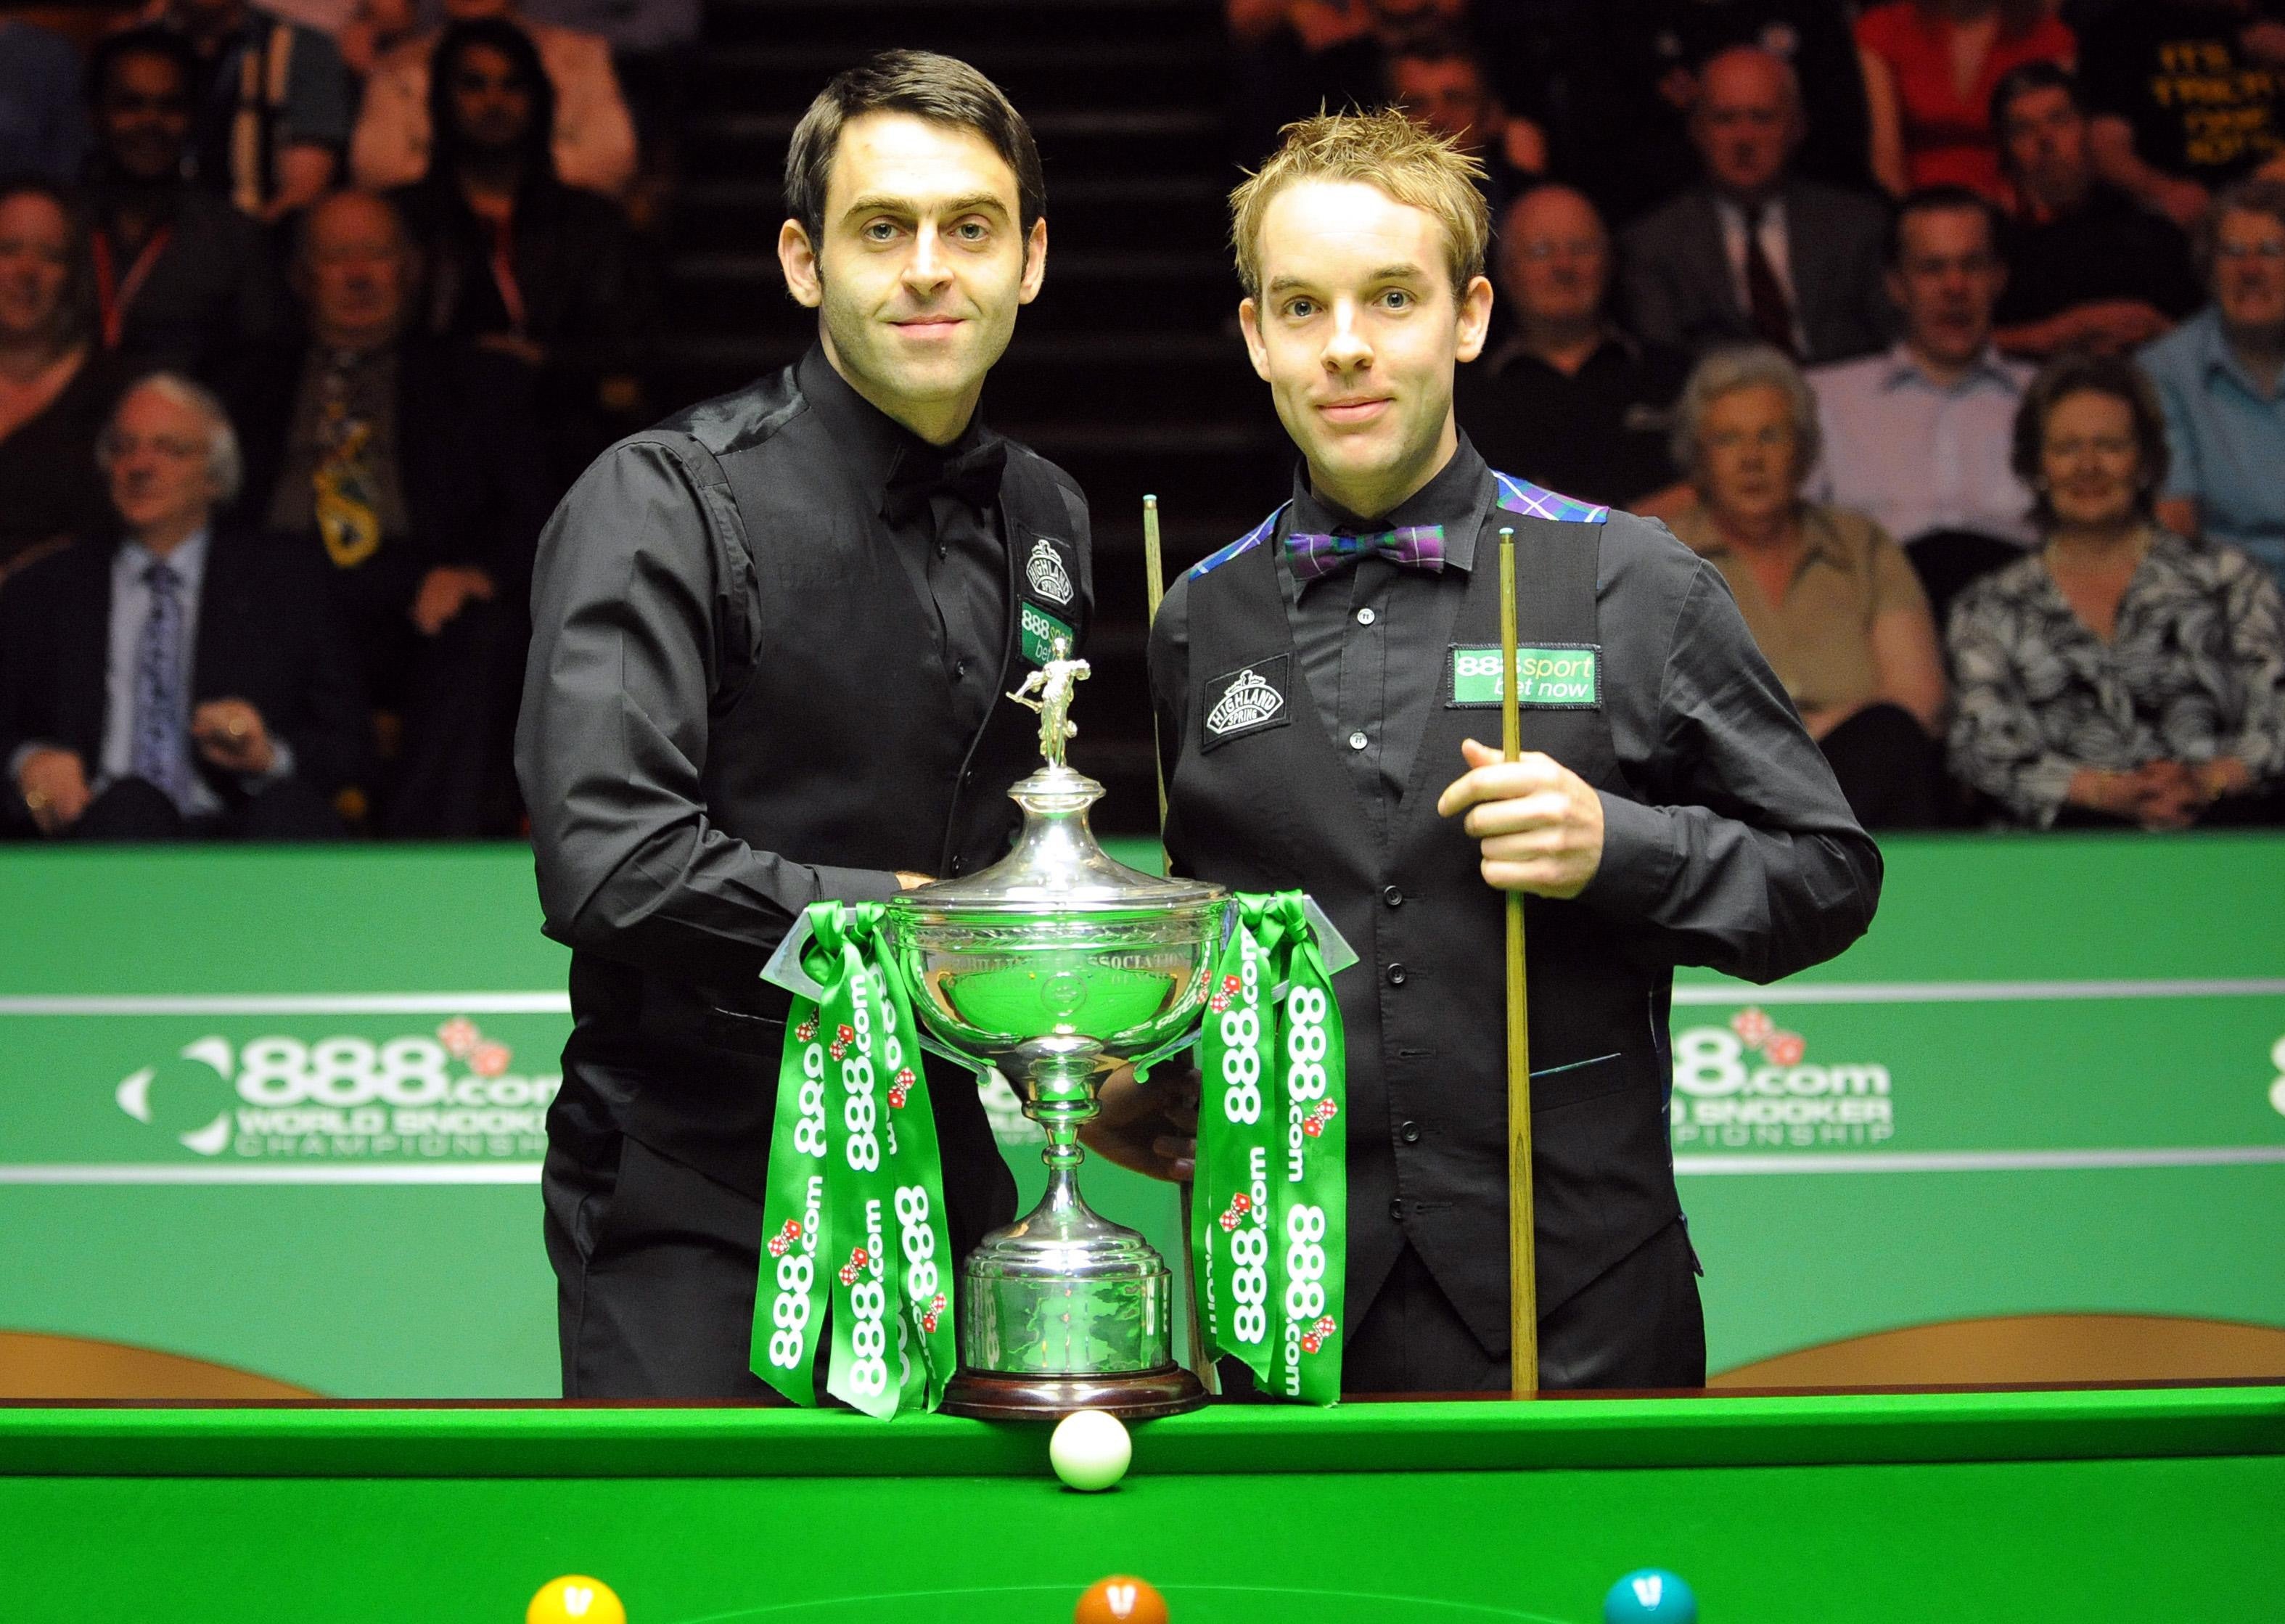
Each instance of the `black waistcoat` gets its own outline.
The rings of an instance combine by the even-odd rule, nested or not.
[[[716,534],[734,537],[717,606],[718,659],[711,689],[703,792],[708,820],[726,836],[804,864],[955,875],[998,860],[1021,820],[1006,790],[1038,765],[1037,716],[1004,698],[1041,655],[1042,634],[1067,628],[1077,647],[1088,631],[1085,507],[1049,463],[1011,442],[997,506],[1008,561],[1008,628],[992,706],[980,730],[962,733],[953,723],[954,678],[880,513],[881,491],[863,489],[789,370],[724,403],[710,403],[665,428],[690,433],[687,450],[718,471],[701,498],[735,509],[710,518]],[[750,951],[718,979],[703,980],[577,953],[570,972],[576,1032],[565,1055],[565,1095],[585,1093],[612,1126],[751,1196],[763,1193],[787,994],[753,977]],[[932,1101],[944,1144],[948,1201],[974,1217],[962,1187],[999,1189],[1009,1181],[968,1072],[931,1063]],[[972,1243],[985,1226],[968,1221],[954,1238]]]
[[[1512,523],[1517,533],[1519,644],[1541,647],[1598,646],[1596,587],[1600,523],[1559,522],[1494,507],[1451,630],[1435,644],[1446,676],[1383,845],[1300,673],[1274,560],[1277,525],[1188,582],[1191,724],[1168,786],[1167,843],[1182,870],[1244,890],[1309,890],[1362,960],[1335,979],[1347,1033],[1350,1104],[1348,1314],[1356,1323],[1409,1241],[1490,1353],[1509,1346],[1503,899],[1480,878],[1478,843],[1434,809],[1439,792],[1462,771],[1461,739],[1497,740],[1499,710],[1455,705],[1448,647],[1498,647],[1499,612],[1495,526]],[[1622,933],[1579,904],[1533,898],[1527,905],[1538,1302],[1543,1317],[1677,1216],[1657,1031],[1667,972],[1627,953]],[[1598,788],[1629,795],[1600,708],[1524,710],[1523,749],[1545,752]],[[1239,672],[1285,674],[1285,723],[1212,735],[1205,724]],[[1604,692],[1629,674],[1603,671]]]

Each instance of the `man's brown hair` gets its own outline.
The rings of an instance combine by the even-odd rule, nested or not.
[[[1021,229],[1026,237],[1045,209],[1045,181],[1040,156],[1030,127],[995,83],[970,65],[949,56],[922,51],[883,51],[835,76],[812,102],[792,135],[783,176],[784,206],[802,226],[814,248],[822,247],[827,181],[843,128],[852,119],[876,113],[899,113],[978,133],[1009,165],[1017,179]]]
[[[1278,192],[1294,184],[1314,180],[1363,182],[1397,201],[1426,211],[1444,227],[1449,270],[1457,298],[1483,271],[1491,228],[1488,208],[1478,184],[1486,174],[1480,161],[1461,152],[1450,140],[1419,127],[1397,108],[1370,112],[1321,114],[1284,126],[1279,148],[1230,193],[1233,245],[1238,275],[1248,298],[1260,297],[1261,274],[1259,238],[1268,207]]]

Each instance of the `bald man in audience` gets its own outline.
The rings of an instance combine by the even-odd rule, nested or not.
[[[1730,343],[1763,341],[1802,363],[1826,362],[1873,352],[1887,343],[1895,320],[1882,289],[1886,208],[1873,197],[1802,178],[1793,164],[1807,131],[1799,82],[1791,66],[1766,51],[1739,46],[1722,52],[1705,64],[1690,128],[1706,179],[1629,227],[1622,240],[1629,313],[1635,330],[1645,339],[1701,351]]]

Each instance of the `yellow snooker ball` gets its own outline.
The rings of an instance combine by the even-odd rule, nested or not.
[[[616,1593],[601,1581],[584,1575],[569,1575],[551,1581],[534,1596],[527,1610],[526,1624],[626,1624],[626,1612]]]

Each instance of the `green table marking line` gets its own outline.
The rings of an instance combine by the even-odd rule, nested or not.
[[[40,995],[0,997],[0,1016],[157,1016],[294,1015],[491,1014],[569,1015],[568,992],[519,992],[202,995]]]
[[[1676,1007],[1724,1007],[1747,1004],[1850,1004],[2050,1001],[2285,996],[2285,977],[1991,982],[1837,983],[1753,987],[1739,984],[1683,984],[1674,989]],[[456,992],[158,995],[0,995],[0,1016],[130,1016],[343,1014],[569,1014],[569,993],[544,990]]]
[[[380,1163],[359,1165],[0,1165],[0,1185],[53,1186],[168,1185],[174,1186],[537,1185],[543,1165],[538,1162],[469,1162],[453,1163]]]
[[[1811,1173],[1892,1173],[2070,1171],[2285,1165],[2285,1146],[1999,1151],[1802,1153],[1761,1156],[1747,1154],[1675,1157],[1676,1174],[1773,1175]]]
[[[1742,984],[1678,984],[1673,991],[1676,1007],[1719,1007],[1763,1005],[2017,1002],[2285,996],[2285,977],[1991,982],[1836,983],[1755,987]]]

